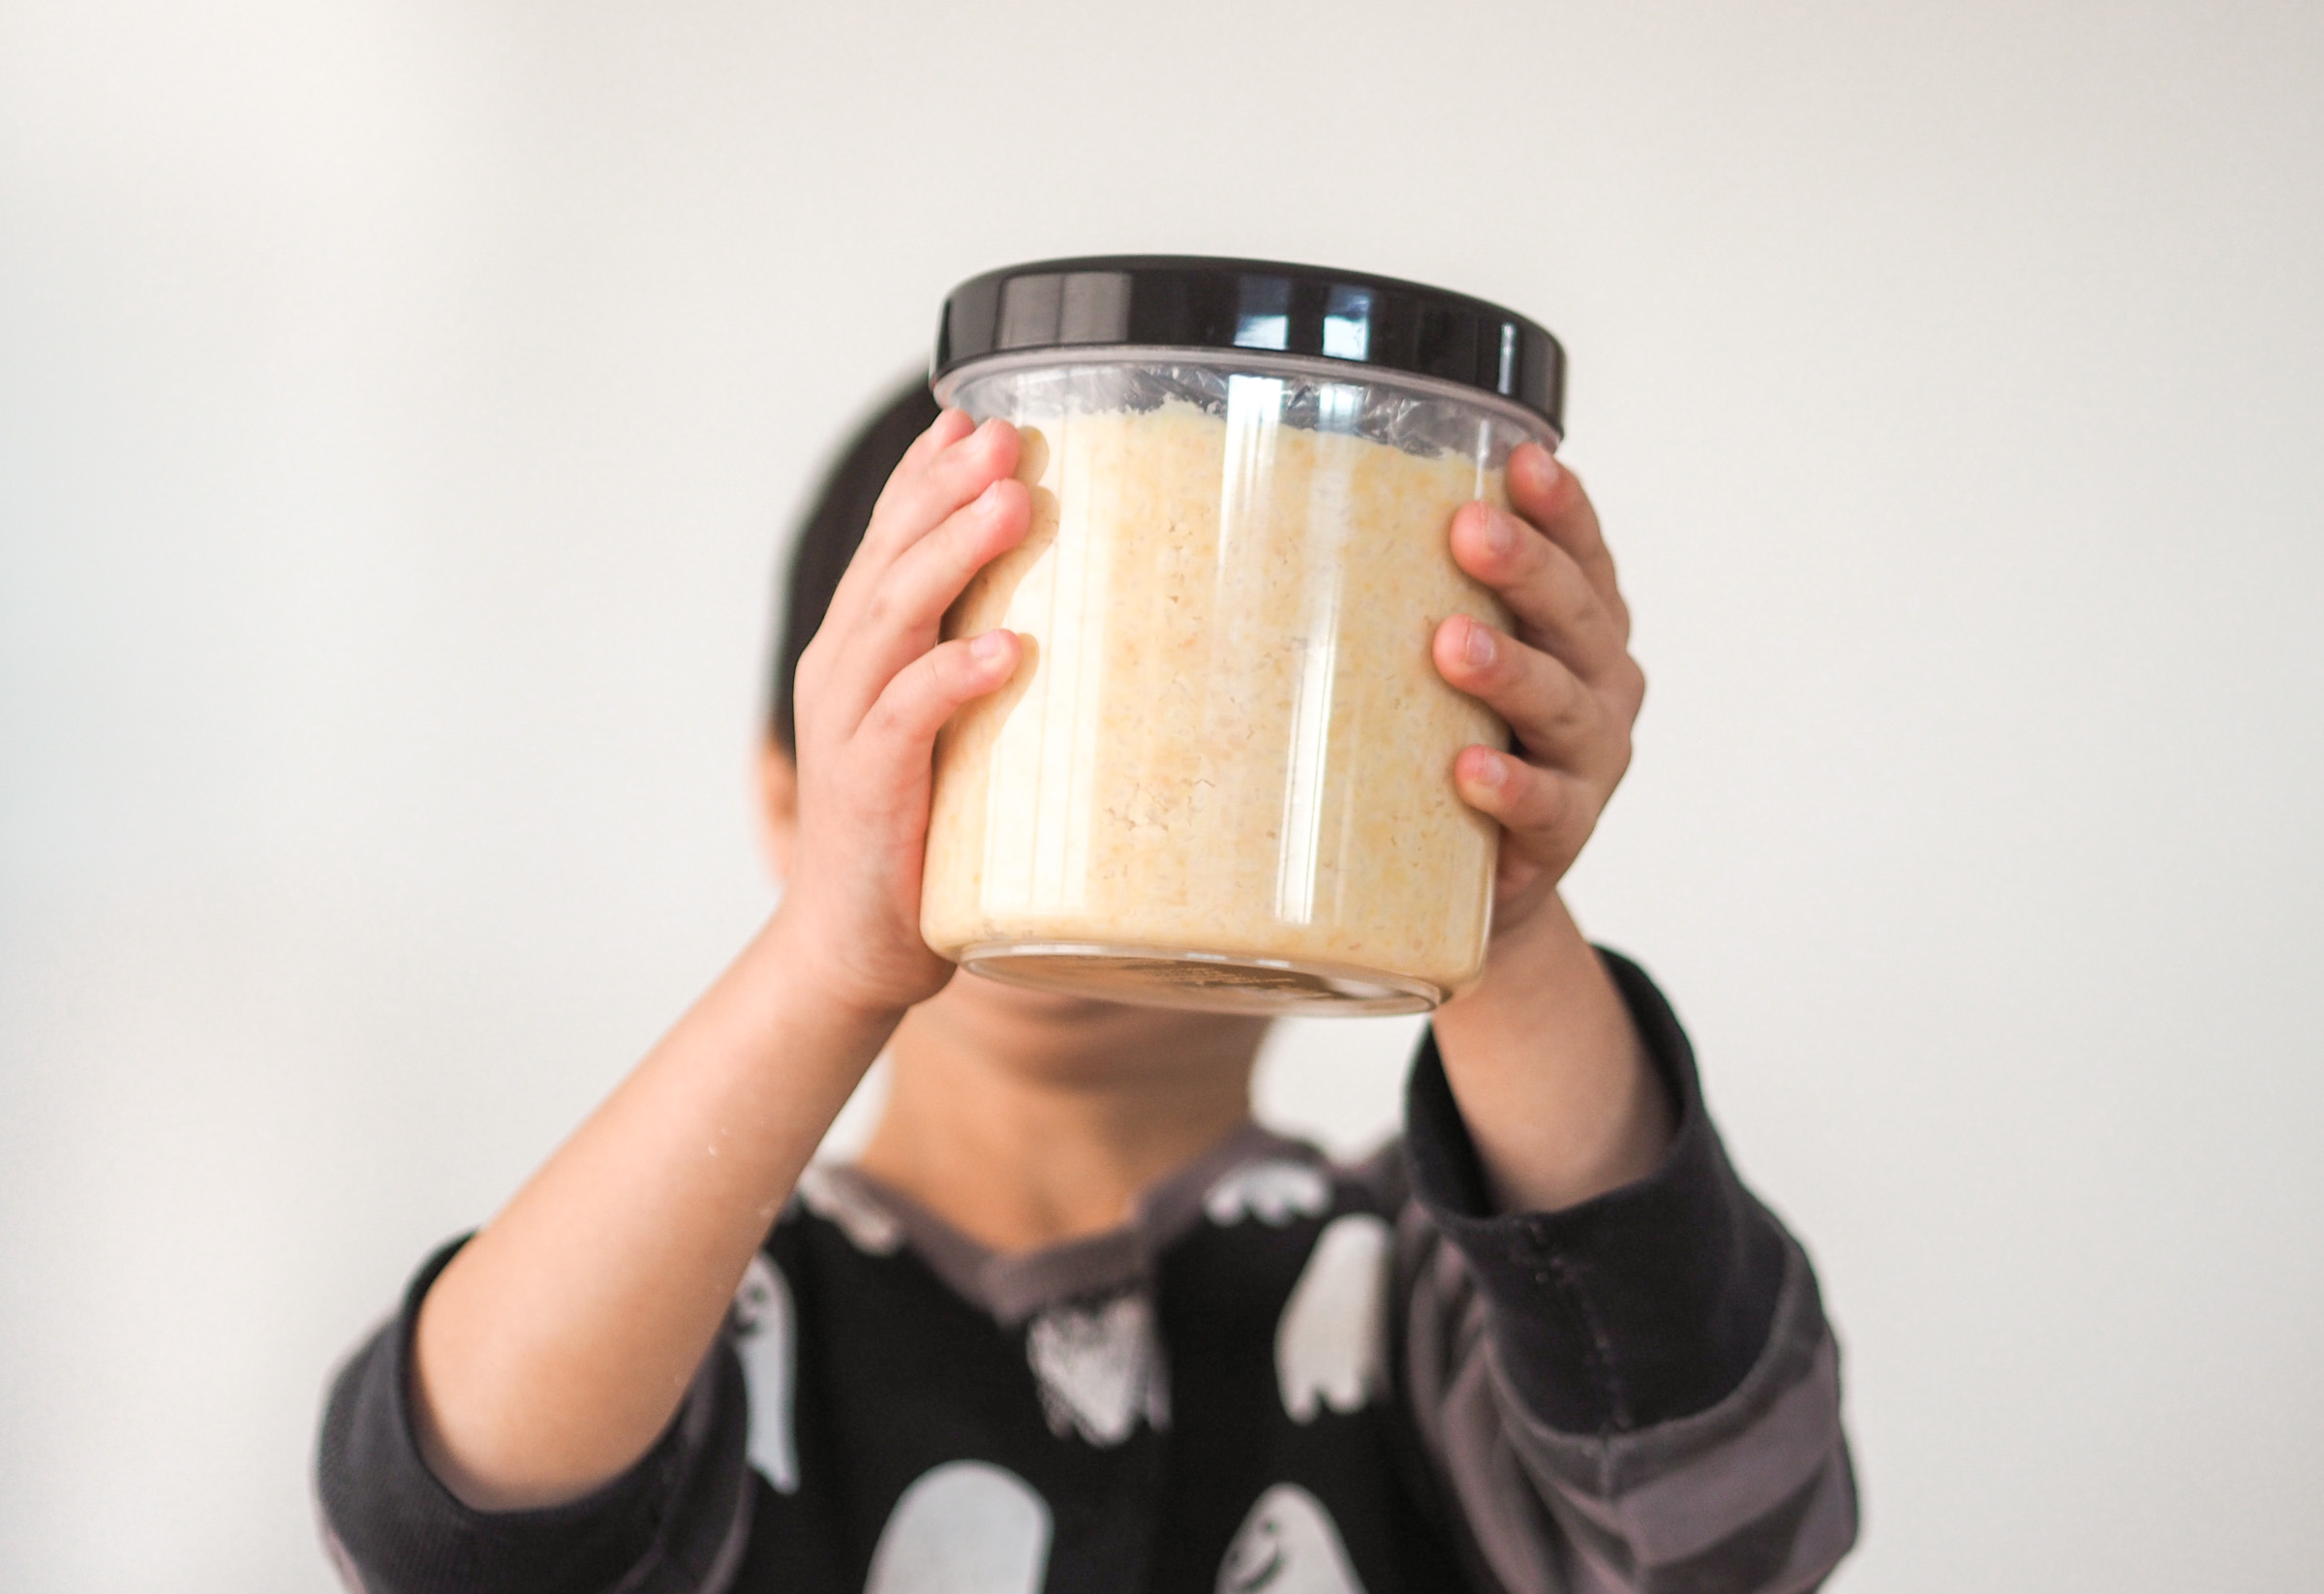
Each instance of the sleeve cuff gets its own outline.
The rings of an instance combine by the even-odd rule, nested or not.
[[[418,1450],[408,1395],[412,1336],[421,1300],[466,1239],[445,1245],[421,1268],[396,1316],[360,1349],[336,1378],[326,1406],[318,1460],[318,1494],[334,1550],[359,1570],[370,1594],[487,1594],[522,1590],[552,1594],[593,1594],[621,1585],[649,1563],[704,1559],[703,1548],[724,1538],[749,1475],[741,1462],[747,1407],[734,1359],[716,1349],[668,1430],[634,1466],[585,1497],[553,1508],[481,1512],[457,1499],[430,1470]],[[728,1487],[716,1487],[721,1471],[736,1475]],[[734,1466],[720,1469],[715,1462],[730,1450]]]
[[[1703,1107],[1691,1046],[1667,1001],[1642,969],[1617,954],[1601,951],[1673,1103],[1677,1131],[1659,1167],[1633,1183],[1554,1212],[1501,1214],[1493,1210],[1478,1155],[1445,1074],[1432,1030],[1423,1041],[1408,1087],[1406,1142],[1416,1195],[1443,1236],[1462,1253],[1491,1309],[1496,1356],[1514,1394],[1548,1426],[1571,1433],[1603,1434],[1638,1429],[1709,1409],[1740,1384],[1767,1342],[1785,1270],[1784,1232],[1738,1180]]]

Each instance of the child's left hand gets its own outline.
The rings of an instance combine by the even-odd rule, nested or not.
[[[1447,683],[1480,699],[1510,723],[1518,748],[1511,753],[1473,745],[1457,754],[1453,775],[1462,799],[1503,825],[1495,892],[1494,935],[1498,941],[1537,915],[1577,855],[1631,760],[1632,729],[1644,695],[1644,674],[1628,652],[1630,619],[1594,509],[1578,480],[1539,444],[1527,444],[1512,453],[1506,477],[1514,514],[1475,502],[1455,513],[1449,537],[1455,561],[1467,573],[1495,590],[1515,619],[1514,636],[1458,614],[1440,624],[1433,641],[1434,662]]]

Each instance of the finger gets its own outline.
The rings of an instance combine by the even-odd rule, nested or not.
[[[943,615],[981,568],[1024,538],[1031,521],[1030,494],[1022,483],[1002,477],[946,518],[937,528],[904,550],[871,585],[819,688],[847,724],[866,712],[897,673],[934,645]]]
[[[1605,539],[1597,513],[1579,479],[1544,445],[1529,443],[1513,451],[1505,476],[1513,509],[1566,552],[1580,568],[1608,609],[1619,616],[1627,635],[1628,610],[1620,593],[1613,559]]]
[[[899,555],[995,480],[1012,475],[1019,455],[1019,439],[1014,427],[996,418],[975,426],[959,411],[947,411],[908,450],[885,484],[874,506],[861,545],[834,593],[827,616],[849,621],[878,576]]]
[[[1476,697],[1506,720],[1531,759],[1605,783],[1608,790],[1629,762],[1627,721],[1616,721],[1605,703],[1561,661],[1463,614],[1442,622],[1433,639],[1432,656],[1440,674],[1454,688]]]
[[[929,778],[933,740],[948,719],[963,705],[999,688],[1012,676],[1022,656],[1022,642],[1014,632],[997,628],[974,638],[945,642],[920,656],[891,680],[856,732],[855,745],[867,754],[867,794],[904,789]]]
[[[1453,765],[1456,789],[1468,805],[1497,821],[1504,829],[1503,845],[1531,860],[1558,865],[1573,858],[1586,840],[1605,799],[1587,783],[1569,774],[1538,768],[1503,751],[1473,746],[1459,752]]]
[[[927,533],[994,481],[1012,475],[1020,453],[1019,434],[1008,422],[993,416],[950,442],[944,441],[960,423],[936,433],[932,427],[931,450],[917,461],[909,455],[897,468],[875,503],[866,534],[866,547],[896,552]]]
[[[1525,640],[1558,657],[1593,683],[1608,673],[1626,657],[1627,626],[1605,602],[1573,558],[1533,526],[1511,513],[1474,502],[1455,512],[1450,539],[1454,560],[1467,572],[1495,591],[1516,618]]]

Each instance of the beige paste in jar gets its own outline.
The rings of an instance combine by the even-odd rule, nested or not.
[[[1316,995],[1311,981],[1267,965],[1388,973],[1427,989],[1409,1007],[1428,1006],[1470,984],[1482,969],[1497,827],[1458,799],[1451,766],[1464,745],[1507,745],[1498,717],[1443,682],[1429,657],[1434,628],[1452,611],[1509,624],[1494,595],[1456,569],[1446,542],[1452,512],[1473,498],[1506,506],[1503,476],[1456,454],[1426,458],[1352,435],[1228,421],[1177,400],[1147,413],[1074,414],[1024,423],[1020,477],[1033,490],[1031,534],[977,576],[946,618],[947,637],[1006,626],[1025,638],[1025,658],[1005,689],[962,710],[938,740],[921,924],[930,946],[957,960],[1026,943],[1074,943],[1122,954],[1017,969],[1109,996],[1173,1002],[1208,987],[1238,987],[1263,1005],[1271,984],[1295,1006]],[[1187,953],[1225,960],[1219,966],[1148,964]]]

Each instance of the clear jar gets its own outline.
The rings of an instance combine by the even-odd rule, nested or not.
[[[1466,745],[1507,746],[1507,728],[1485,707],[1444,683],[1430,659],[1433,630],[1454,611],[1507,627],[1498,599],[1454,567],[1446,538],[1454,510],[1474,498],[1505,506],[1504,463],[1520,441],[1556,442],[1555,425],[1536,409],[1443,378],[1289,350],[1090,346],[996,349],[938,371],[940,400],[1019,426],[1034,519],[1027,538],[978,575],[946,618],[948,637],[1005,626],[1024,638],[1024,659],[1008,686],[962,711],[938,739],[921,921],[929,945],[973,971],[1014,983],[1120,1000],[1246,1011],[1376,1013],[1428,1009],[1471,984],[1483,968],[1498,828],[1456,795],[1452,760]]]

